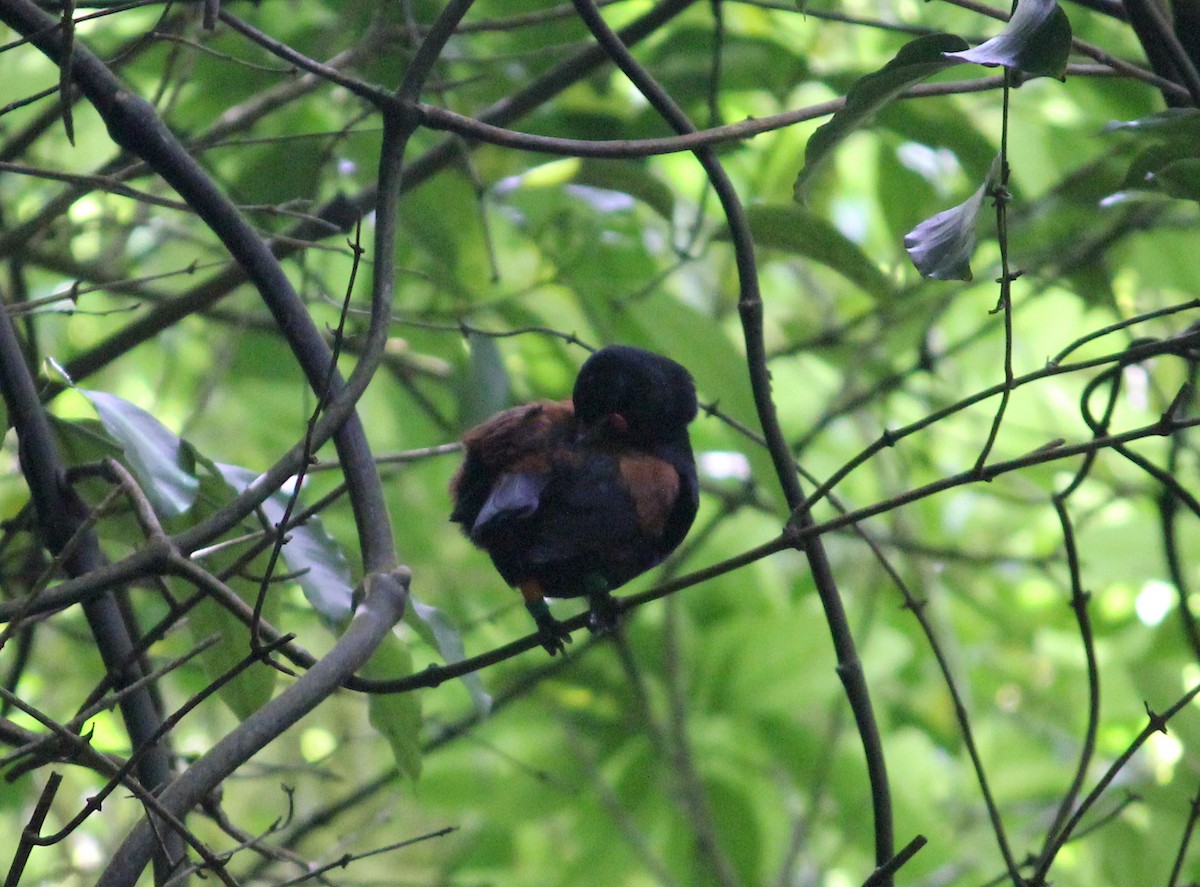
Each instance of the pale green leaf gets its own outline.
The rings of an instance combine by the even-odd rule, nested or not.
[[[460,633],[440,609],[420,602],[410,593],[408,605],[405,609],[404,620],[412,628],[428,643],[437,648],[448,665],[465,659],[465,650]],[[478,673],[472,672],[462,677],[462,681],[469,693],[477,712],[485,715],[491,708],[492,698],[484,689]]]
[[[468,333],[469,357],[466,376],[460,390],[460,421],[463,427],[471,427],[507,406],[510,394],[510,379],[501,352],[494,337]]]
[[[749,208],[747,214],[756,245],[804,256],[837,272],[875,298],[885,302],[893,297],[895,292],[892,282],[865,253],[862,249],[826,220],[801,205],[757,205]]]
[[[421,770],[421,755],[420,732],[422,723],[420,702],[415,692],[389,694],[372,693],[367,695],[370,723],[388,742],[397,765],[404,775],[415,781]],[[413,670],[412,656],[408,648],[393,632],[389,632],[361,670],[363,677],[393,680],[410,675]]]

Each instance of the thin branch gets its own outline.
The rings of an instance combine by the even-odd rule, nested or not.
[[[4,883],[4,887],[17,887],[23,875],[25,866],[40,834],[40,830],[48,814],[55,795],[62,780],[61,774],[51,773],[25,827],[22,831],[14,856]]]
[[[1200,345],[1200,329],[1170,339],[1140,342],[1121,351],[1068,364],[1050,364],[1045,367],[1014,378],[1011,385],[1002,382],[974,393],[898,429],[885,431],[879,438],[839,468],[814,490],[803,505],[810,508],[845,479],[851,473],[882,450],[893,447],[901,440],[933,425],[945,418],[1002,393],[1008,388],[1013,390],[1040,380],[1115,363],[1137,363],[1159,355],[1175,355]]]
[[[1187,856],[1187,851],[1197,823],[1200,819],[1200,795],[1191,798],[1189,809],[1189,814],[1182,835],[1179,848],[1166,887],[1177,887],[1182,868]]]
[[[1083,799],[1063,828],[1048,846],[1038,867],[1038,874],[1034,879],[1036,883],[1044,883],[1044,877],[1058,852],[1074,833],[1083,817],[1089,812],[1113,781],[1124,769],[1130,760],[1152,735],[1157,732],[1166,733],[1166,726],[1170,720],[1200,694],[1200,684],[1198,684],[1160,715],[1146,706],[1148,721],[1146,725],[1121,754],[1115,758],[1088,795]]]
[[[88,509],[66,482],[66,472],[47,416],[40,403],[32,375],[24,360],[21,344],[8,312],[0,312],[0,385],[12,425],[17,432],[21,469],[28,485],[37,520],[39,541],[55,554],[70,548],[64,563],[67,574],[80,578],[107,565],[94,531],[82,528],[88,523]],[[91,598],[83,608],[106,669],[122,687],[141,677],[140,665],[129,658],[135,642],[113,594],[107,593]],[[124,698],[121,711],[130,742],[134,747],[148,745],[148,753],[140,760],[138,774],[143,783],[152,789],[166,782],[172,765],[169,746],[150,742],[160,723],[158,709],[148,688]],[[156,866],[161,874],[164,870],[166,856],[179,848],[175,841],[165,855],[156,855]],[[84,67],[87,54],[82,47],[74,46],[78,69]],[[11,21],[12,11],[6,3],[0,3],[0,18]],[[47,18],[37,9],[32,10],[44,24]]]
[[[428,128],[452,132],[467,139],[506,148],[554,155],[614,159],[632,159],[678,153],[740,141],[833,114],[844,106],[845,98],[837,98],[789,111],[667,137],[619,140],[591,140],[544,136],[519,132],[425,103],[414,104],[411,109]],[[922,84],[909,88],[898,98],[915,99],[967,94],[1002,89],[1004,82],[1003,76],[988,76],[943,83]],[[1107,66],[1073,65],[1067,69],[1068,76],[1106,76],[1114,73]]]
[[[72,46],[75,80],[107,124],[110,135],[121,147],[142,158],[171,184],[222,242],[254,282],[314,388],[319,387],[330,364],[330,351],[273,254],[165,125],[148,103],[124,88],[102,62],[83,46]],[[393,542],[379,478],[360,422],[353,407],[379,364],[386,332],[375,325],[348,384],[336,386],[337,393],[314,435],[315,442],[333,438],[351,479],[351,500],[368,571],[395,563]],[[298,468],[304,449],[298,445],[256,484],[191,532],[191,538],[227,530],[269,496]],[[64,53],[63,37],[49,25],[54,21],[28,0],[5,0],[0,6],[0,16],[19,32],[27,34],[33,43],[50,58],[58,61]]]
[[[307,57],[281,42],[259,30],[224,8],[219,13],[220,20],[236,31],[273,54],[295,66],[321,79],[343,87],[352,93],[377,106],[382,106],[388,102],[389,96],[386,91],[344,74],[337,67],[321,63]]]
[[[781,486],[791,508],[799,508],[803,498],[791,455],[777,416],[771,388],[763,330],[763,305],[758,284],[754,245],[744,208],[719,159],[710,148],[698,148],[694,152],[716,193],[725,214],[735,254],[740,293],[739,302],[750,380],[760,424]],[[894,855],[890,795],[881,741],[852,635],[827,556],[818,536],[805,538],[804,546],[832,636],[838,661],[838,673],[843,682],[862,740],[870,784],[874,815],[876,860],[882,866]],[[671,98],[635,60],[617,35],[608,27],[591,0],[574,0],[577,10],[602,47],[668,124],[680,134],[695,132],[693,124]],[[802,526],[812,522],[807,511],[799,518]],[[885,877],[885,887],[892,883]]]
[[[159,800],[162,810],[176,816],[184,815],[244,762],[323,701],[366,661],[402,614],[406,602],[409,576],[406,570],[389,574],[376,574],[367,578],[368,592],[353,621],[332,650],[294,683],[245,720],[210,749],[161,792]],[[98,887],[132,887],[153,851],[155,838],[150,822],[144,818],[116,850],[98,881]]]

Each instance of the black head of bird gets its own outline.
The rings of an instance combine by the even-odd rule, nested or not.
[[[617,437],[631,442],[651,444],[686,438],[686,427],[697,415],[697,402],[694,384],[690,373],[678,363],[655,353],[627,346],[609,346],[593,354],[584,364],[577,377],[572,398],[577,419],[585,430],[608,428]]]

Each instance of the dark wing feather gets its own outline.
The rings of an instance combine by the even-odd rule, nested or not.
[[[569,597],[589,593],[599,586],[614,588],[646,568],[645,544],[634,503],[620,473],[618,459],[612,454],[582,448],[564,454],[557,464],[523,553],[524,568],[542,583],[548,596]]]
[[[541,501],[541,496],[550,478],[549,471],[513,471],[501,475],[491,487],[490,493],[470,526],[469,533],[474,540],[484,540],[500,526],[511,521],[529,519],[537,510]]]
[[[548,454],[560,441],[574,436],[574,412],[570,400],[558,402],[544,401],[503,411],[467,432],[463,439],[466,454],[463,462],[450,484],[450,492],[455,504],[450,519],[464,525],[464,530],[470,534],[492,495],[493,488],[504,476],[515,472],[536,475],[549,474]]]

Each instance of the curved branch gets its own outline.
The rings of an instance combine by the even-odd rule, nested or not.
[[[692,131],[671,137],[619,140],[592,140],[545,136],[516,131],[422,102],[412,109],[428,128],[452,132],[464,138],[512,149],[556,155],[610,159],[629,159],[683,152],[747,139],[790,126],[834,114],[845,105],[843,97],[772,115],[748,118],[739,122]],[[900,100],[957,95],[1001,89],[1004,83],[1003,76],[988,76],[965,80],[917,85],[900,94]],[[1068,66],[1066,76],[1112,77],[1126,75],[1144,79],[1150,75],[1138,69],[1136,76],[1115,66],[1119,60],[1109,58],[1112,64],[1073,64]]]
[[[322,702],[364,663],[402,615],[407,598],[409,575],[405,569],[386,574],[376,574],[368,579],[369,592],[345,633],[330,652],[292,685],[248,718],[216,744],[164,790],[159,798],[162,809],[181,818],[242,764]],[[150,821],[143,819],[117,849],[97,883],[99,887],[131,887],[137,880],[156,844],[155,830]]]
[[[736,260],[740,293],[739,304],[751,383],[758,416],[779,481],[791,509],[799,509],[804,499],[789,447],[777,417],[771,387],[763,325],[763,305],[759,288],[753,241],[745,211],[728,175],[711,147],[699,147],[693,152],[705,171],[726,216]],[[805,538],[803,545],[832,636],[838,664],[836,669],[845,689],[863,746],[872,798],[876,864],[883,867],[894,855],[892,810],[882,742],[849,623],[822,541],[816,534]],[[574,0],[577,11],[602,48],[674,130],[680,134],[695,132],[695,126],[671,98],[634,59],[617,34],[610,29],[592,0]],[[799,517],[800,527],[812,526],[812,517],[806,510]],[[892,882],[886,874],[883,880],[885,887]]]
[[[1189,95],[1188,102],[1176,100],[1164,90],[1164,96],[1170,105],[1181,105],[1200,106],[1200,74],[1161,8],[1154,0],[1125,0],[1124,4],[1134,31],[1155,71],[1162,76],[1185,86]]]
[[[12,423],[18,436],[20,464],[30,491],[41,542],[55,555],[65,553],[64,568],[71,577],[85,576],[108,565],[95,534],[89,526],[87,508],[67,482],[66,472],[46,415],[40,403],[32,375],[25,363],[21,344],[7,312],[0,309],[0,385]],[[108,674],[119,689],[131,686],[143,677],[131,632],[111,591],[88,599],[82,607]],[[144,686],[122,698],[120,707],[132,749],[144,749],[136,770],[140,782],[151,790],[165,783],[172,772],[170,746],[156,738],[162,720],[150,688]],[[164,872],[169,858],[178,855],[181,845],[177,837],[168,839],[166,855],[159,858],[158,867]]]
[[[66,369],[71,378],[78,380],[97,371],[187,315],[203,311],[247,281],[247,273],[240,267],[234,266],[175,299],[156,308],[68,363]],[[553,67],[510,96],[497,102],[479,114],[477,119],[485,123],[501,126],[514,122],[595,71],[606,57],[599,47],[591,46]],[[351,199],[339,194],[317,212],[323,224],[303,223],[267,243],[277,257],[284,258],[298,252],[303,241],[328,236],[330,224],[341,230],[348,230],[356,220],[375,210],[378,190],[369,188]],[[414,189],[457,160],[461,143],[453,139],[445,139],[403,170],[401,187],[404,192]],[[639,42],[691,6],[696,0],[663,0],[659,4],[621,30],[621,38],[628,44]]]
[[[0,1],[0,17],[58,64],[69,51],[74,80],[103,119],[115,144],[144,160],[175,189],[223,243],[259,291],[315,392],[321,397],[332,358],[329,349],[270,249],[165,125],[149,103],[127,90],[98,57],[74,40],[69,46],[57,23],[28,0]],[[354,405],[381,360],[383,335],[374,333],[355,370],[356,384],[351,386],[336,378],[327,415],[315,426],[313,438],[317,444],[333,437],[351,488],[351,503],[356,519],[364,562],[368,570],[380,569],[395,563],[394,548],[380,482],[361,424],[354,413]],[[304,449],[298,445],[265,478],[205,523],[207,532],[226,530],[255,508],[298,468]]]

